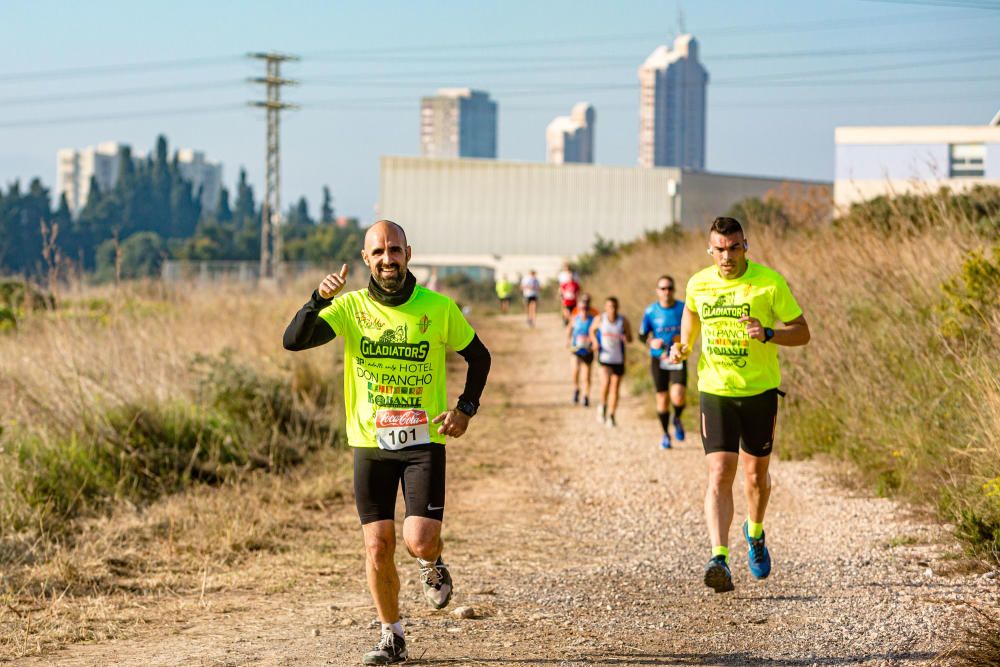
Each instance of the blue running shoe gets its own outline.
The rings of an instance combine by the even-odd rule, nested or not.
[[[684,441],[685,437],[685,431],[682,424],[680,419],[674,416],[673,422],[675,437],[678,442]]]
[[[672,445],[670,435],[665,433],[662,437],[660,445],[662,449],[671,449]]]
[[[724,556],[719,555],[712,558],[706,565],[704,569],[704,581],[705,585],[711,588],[717,593],[729,592],[734,590],[731,573]]]
[[[759,579],[764,579],[769,576],[771,569],[771,561],[768,549],[765,544],[765,536],[763,533],[759,539],[751,538],[748,533],[748,524],[746,519],[743,524],[743,534],[747,542],[749,549],[748,555],[749,559],[749,569],[754,578]]]

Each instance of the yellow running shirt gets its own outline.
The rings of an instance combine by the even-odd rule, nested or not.
[[[461,350],[470,344],[476,334],[453,300],[417,284],[410,299],[396,307],[385,306],[373,300],[365,288],[339,296],[318,314],[344,342],[344,389],[348,442],[353,447],[379,447],[396,450],[417,444],[444,443],[446,437],[437,433],[438,425],[429,422],[448,409],[445,375],[446,348]]]
[[[773,328],[776,321],[787,322],[801,316],[802,312],[783,277],[776,271],[750,261],[744,275],[734,280],[723,279],[714,265],[697,272],[688,282],[685,295],[685,306],[700,316],[702,347],[698,368],[698,388],[700,392],[723,396],[753,396],[778,387],[781,381],[777,346],[772,343],[765,344],[748,336],[744,324],[737,320],[748,315],[758,319],[764,327]]]

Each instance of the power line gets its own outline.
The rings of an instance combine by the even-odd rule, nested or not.
[[[168,94],[195,92],[225,88],[245,87],[246,83],[232,80],[224,80],[211,82],[137,88],[102,90],[83,93],[37,95],[0,99],[0,106],[12,106],[55,102],[82,101],[93,99],[103,100],[108,99],[147,96],[170,93]]]
[[[0,128],[9,128],[59,125],[141,118],[162,117],[224,112],[245,109],[245,105],[233,103],[231,104],[149,110],[104,114],[97,114],[55,117],[42,119],[35,118],[10,121],[0,121]]]
[[[1000,3],[992,0],[867,0],[871,2],[936,7],[943,7],[973,9],[991,11],[1000,11]]]
[[[81,93],[62,93],[42,95],[32,95],[0,99],[0,106],[6,107],[31,104],[59,103],[73,101],[151,96],[162,94],[186,93],[242,86],[242,82],[224,80],[210,82],[154,86],[142,88],[110,89]],[[926,47],[896,46],[881,49],[853,50],[806,50],[779,52],[758,52],[719,54],[711,59],[732,60],[748,60],[755,59],[854,56],[866,56],[874,54],[905,53],[911,51],[926,52]],[[540,64],[537,58],[529,60],[533,65],[502,70],[476,69],[464,70],[463,75],[476,76],[485,73],[497,73],[574,70],[583,65],[593,70],[597,66],[611,68],[615,62],[636,63],[634,58],[599,59],[574,57],[565,58],[547,58]],[[305,83],[323,85],[355,85],[362,87],[389,85],[400,87],[422,87],[435,85],[430,80],[426,83],[382,78],[377,75],[349,78],[318,78],[301,80]],[[804,72],[765,75],[747,81],[764,82],[768,85],[799,85],[794,83],[783,84],[770,79],[777,77],[826,76],[828,71],[808,71]],[[903,67],[932,65],[949,61],[925,61],[912,65],[906,63],[883,66],[867,66],[838,70],[837,73],[855,73],[871,71],[873,67],[886,67],[896,69]],[[994,53],[1000,50],[997,45],[967,46],[950,52]],[[730,85],[731,79],[712,79],[712,87]],[[425,69],[418,74],[438,76],[458,76],[455,72],[448,74],[429,72]],[[547,65],[549,61],[570,63],[565,66]],[[395,72],[392,77],[407,76],[409,72]],[[960,62],[969,61],[964,57]],[[548,68],[541,70],[543,64]]]
[[[106,75],[119,75],[131,72],[137,73],[151,71],[193,68],[229,62],[234,64],[240,60],[238,56],[226,55],[183,59],[107,65],[87,66],[49,70],[40,70],[10,74],[0,75],[0,82],[5,82],[27,80],[60,79]]]
[[[410,54],[431,51],[442,53],[472,49],[479,51],[491,49],[507,49],[516,47],[577,46],[582,44],[664,38],[664,31],[596,35],[583,35],[564,38],[445,44],[429,44],[404,46],[392,45],[375,46],[365,50],[354,48],[311,51],[303,54],[313,60],[336,58],[339,62],[349,57],[369,59],[390,53]],[[698,35],[761,34],[779,32],[791,32],[827,31],[872,26],[886,27],[915,23],[972,20],[975,16],[945,16],[935,11],[902,16],[893,14],[832,20],[828,19],[780,23],[748,24],[699,29]],[[0,82],[31,81],[117,75],[176,69],[196,68],[224,64],[236,64],[243,61],[243,56],[228,54],[178,59],[84,66],[13,73],[0,75]],[[952,0],[956,3],[967,3],[973,0]]]
[[[143,118],[165,117],[234,111],[244,108],[241,103],[226,104],[95,114],[90,114],[0,121],[0,128],[34,127]],[[839,86],[874,85],[916,85],[930,83],[953,83],[995,81],[996,77],[990,74],[981,76],[896,79],[863,79],[815,81],[811,80],[789,80],[764,83],[754,78],[719,80],[711,85],[717,88],[729,88],[752,87],[758,89],[778,87],[804,87],[813,88]],[[554,83],[537,83],[532,86],[521,84],[518,89],[501,90],[497,94],[505,98],[542,97],[577,92],[600,92],[624,90],[637,90],[637,84],[611,83],[569,85]],[[399,95],[387,97],[365,97],[328,98],[302,102],[301,106],[305,108],[331,107],[348,108],[370,108],[374,111],[383,110],[373,105],[393,105],[393,109],[411,109],[417,106],[419,98]],[[423,87],[423,83],[403,82],[392,82],[391,86],[418,86]],[[796,105],[796,101],[787,99],[774,105]],[[515,105],[503,104],[501,108],[504,112],[514,109]],[[964,100],[979,99],[961,96],[953,99]],[[612,104],[602,104],[601,109],[613,108]],[[828,100],[833,105],[843,98]],[[881,100],[871,99],[869,103],[875,104]],[[931,101],[939,98],[924,96]],[[715,108],[719,103],[713,103],[710,107]],[[1000,98],[999,93],[990,99]]]

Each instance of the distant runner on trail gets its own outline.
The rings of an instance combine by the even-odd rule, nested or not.
[[[616,427],[616,411],[620,390],[621,380],[625,373],[625,345],[633,340],[631,326],[627,318],[619,313],[619,303],[617,297],[611,296],[605,300],[604,312],[594,318],[590,331],[592,344],[597,351],[602,374],[601,399],[597,414],[598,422],[611,427]]]
[[[684,308],[684,303],[675,299],[675,284],[672,277],[664,275],[658,278],[656,286],[657,301],[646,308],[640,327],[639,340],[648,345],[650,356],[650,365],[656,396],[656,409],[662,429],[661,448],[668,449],[672,447],[670,432],[671,420],[670,409],[672,404],[674,411],[672,422],[676,439],[683,442],[685,433],[681,420],[686,401],[687,361],[674,362],[670,360],[669,350],[673,343],[680,340],[680,331]]]
[[[571,271],[568,264],[563,267],[558,277],[562,316],[564,325],[568,324],[573,312],[577,305],[577,300],[580,289],[580,285],[576,278],[575,273]]]
[[[500,304],[501,313],[506,314],[510,311],[511,294],[513,290],[513,285],[507,278],[505,274],[495,281],[495,291]]]
[[[538,278],[535,270],[531,270],[528,275],[523,278],[520,285],[525,306],[527,322],[530,327],[535,327],[537,309],[537,304],[541,290],[541,284]]]
[[[768,467],[773,445],[781,382],[777,346],[803,346],[811,340],[808,325],[784,278],[778,272],[746,259],[748,246],[741,224],[733,218],[719,217],[711,225],[708,250],[715,264],[697,273],[688,281],[680,339],[671,347],[670,358],[676,362],[686,359],[701,332],[702,346],[698,367],[702,439],[708,466],[705,512],[713,555],[704,568],[704,583],[719,593],[734,590],[728,562],[728,536],[734,513],[732,488],[738,464],[742,463],[749,514],[742,531],[748,545],[749,570],[755,579],[765,579],[772,569],[762,525],[771,487]]]
[[[580,403],[581,397],[581,384],[583,388],[582,397],[582,403],[584,407],[589,407],[590,403],[591,371],[594,358],[594,350],[590,336],[590,329],[597,311],[590,306],[591,296],[585,293],[580,296],[579,304],[573,312],[567,327],[567,346],[572,354],[571,364],[574,389],[573,400],[574,405]]]
[[[406,267],[412,254],[403,229],[394,222],[382,219],[367,229],[362,256],[372,273],[366,288],[341,295],[349,267],[326,276],[285,330],[284,348],[295,351],[320,346],[338,336],[344,339],[344,387],[348,443],[353,448],[355,497],[365,542],[367,580],[381,624],[381,637],[375,648],[363,656],[364,665],[394,664],[408,658],[398,601],[400,584],[394,560],[396,537],[394,520],[397,491],[401,482],[406,506],[402,537],[409,553],[417,559],[425,598],[434,609],[445,608],[452,596],[452,577],[442,558],[441,531],[445,498],[446,436],[460,437],[477,411],[491,363],[489,352],[451,299],[419,285]],[[469,363],[465,387],[454,408],[447,408],[445,349],[454,349]]]

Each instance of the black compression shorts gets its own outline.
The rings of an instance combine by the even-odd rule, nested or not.
[[[752,456],[761,457],[769,456],[772,452],[778,404],[778,389],[773,389],[757,395],[746,397],[730,397],[700,393],[701,430],[703,445],[706,454],[714,452],[725,452],[736,453],[741,449]]]
[[[670,386],[676,384],[686,386],[687,382],[687,361],[682,362],[683,369],[679,370],[663,370],[660,366],[660,358],[650,357],[650,367],[654,385],[657,393],[668,391]]]
[[[621,376],[625,374],[625,363],[611,363],[599,362],[601,366],[608,369],[612,375]]]
[[[419,516],[442,521],[445,497],[446,446],[433,443],[414,446],[395,451],[360,447],[354,447],[354,484],[357,510],[362,524],[394,519],[397,491],[401,482],[405,504],[405,516]]]

